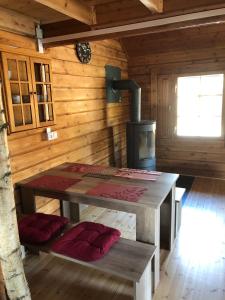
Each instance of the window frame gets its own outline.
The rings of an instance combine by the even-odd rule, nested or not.
[[[225,133],[225,71],[220,69],[220,70],[204,72],[202,71],[195,72],[191,72],[176,74],[175,76],[176,80],[175,89],[175,95],[174,116],[174,122],[173,126],[174,130],[173,129],[174,135],[174,139],[178,141],[194,141],[203,142],[207,141],[211,142],[218,141],[224,141]],[[218,74],[223,74],[224,78],[223,90],[222,105],[221,129],[221,136],[217,137],[203,136],[183,136],[177,135],[177,114],[178,96],[178,92],[177,94],[178,88],[178,78],[181,77],[198,76],[211,75],[215,75]]]

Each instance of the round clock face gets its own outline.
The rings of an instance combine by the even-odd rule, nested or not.
[[[91,49],[89,43],[85,42],[87,43],[82,43],[78,42],[80,43],[76,43],[76,52],[78,57],[81,62],[82,63],[86,64],[90,62],[91,58]]]

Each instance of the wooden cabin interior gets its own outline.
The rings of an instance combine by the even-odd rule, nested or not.
[[[0,0],[0,93],[0,136],[0,276],[0,299],[70,300],[225,300],[225,117],[225,1],[217,0]],[[46,254],[43,248],[26,241],[20,245],[17,225],[27,213],[37,213],[68,217],[73,224],[79,221],[101,224],[121,231],[120,241],[111,247],[102,261],[81,263],[62,254],[54,255],[53,247]],[[138,172],[139,166],[128,163],[128,152],[140,142],[133,134],[128,135],[127,123],[139,123],[140,120],[155,121],[153,150],[142,150],[142,155],[153,155],[154,164],[146,171]],[[97,194],[94,184],[101,184],[104,180],[116,188],[122,183],[137,190],[136,198],[118,198],[107,200],[110,187],[102,194]],[[135,102],[132,88],[115,88],[113,80],[129,84],[132,80],[141,92],[141,102]],[[55,189],[31,185],[41,176],[56,177]],[[79,165],[78,174],[86,164],[89,168],[85,175],[63,172]],[[66,187],[59,191],[59,187],[70,180],[78,183],[76,189]],[[142,176],[140,180],[132,176],[130,169]],[[114,172],[124,172],[129,177],[121,178]],[[141,108],[138,121],[132,115],[136,116],[139,104]],[[98,166],[107,166],[97,174]],[[128,138],[134,141],[134,146],[128,143]]]

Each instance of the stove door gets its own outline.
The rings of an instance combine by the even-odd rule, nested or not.
[[[139,131],[138,142],[139,140],[138,146],[139,160],[148,159],[150,158],[151,159],[155,157],[155,132],[153,131]]]

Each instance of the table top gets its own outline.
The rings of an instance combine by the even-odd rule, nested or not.
[[[173,186],[174,186],[179,176],[178,174],[166,173],[160,173],[157,177],[157,179],[152,181],[132,178],[127,178],[116,176],[115,175],[119,169],[105,166],[103,172],[99,171],[99,173],[89,172],[72,172],[67,170],[77,164],[71,163],[65,163],[56,167],[55,167],[19,182],[16,184],[20,187],[31,189],[29,183],[44,176],[57,176],[60,178],[67,180],[80,180],[78,182],[59,192],[56,188],[48,188],[47,190],[40,187],[32,186],[33,194],[40,195],[47,194],[45,195],[54,196],[59,199],[64,199],[72,202],[76,202],[88,204],[99,205],[101,203],[124,205],[129,206],[158,208],[163,202]],[[140,187],[144,191],[137,201],[122,200],[88,194],[88,191],[103,183],[110,185],[116,185],[132,187]],[[60,197],[56,197],[58,192]],[[87,165],[91,168],[93,166]],[[94,164],[93,167],[97,167]]]

